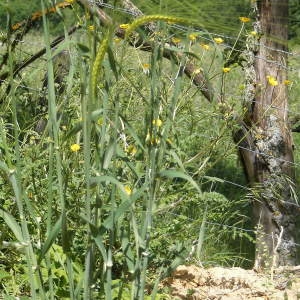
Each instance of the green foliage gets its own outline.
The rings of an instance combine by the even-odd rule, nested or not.
[[[1,1],[0,6],[0,32],[4,32],[7,28],[7,21],[9,15],[9,21],[11,26],[15,24],[20,22],[25,21],[32,16],[35,12],[41,12],[41,0],[30,0],[30,6],[28,3],[21,0],[10,0],[8,1]],[[51,32],[53,35],[64,34],[64,25],[68,27],[72,24],[71,18],[72,12],[64,10],[60,10],[59,13],[52,14],[54,13],[49,14]],[[57,1],[44,1],[46,8],[54,7]],[[34,28],[36,30],[40,32],[42,29],[41,22],[36,22]]]
[[[203,1],[191,0],[193,1],[185,0],[181,1],[177,0],[172,1],[168,0],[155,1],[155,0],[148,1],[144,0],[133,1],[136,5],[149,14],[154,12],[157,13],[161,13],[178,16],[184,16],[198,21],[205,26],[204,30],[212,31],[217,34],[221,32],[227,35],[234,35],[238,34],[239,22],[238,16],[247,16],[250,12],[250,1],[246,0],[242,1],[238,0],[231,1],[229,6],[226,1],[219,0],[215,1]]]
[[[27,2],[20,0],[12,0],[8,1],[1,1],[0,6],[0,20],[1,28],[2,30],[6,28],[7,19],[7,15],[9,12],[11,19],[11,23],[13,24],[27,19],[33,12],[38,11],[39,11],[41,6],[41,2],[38,0],[34,0],[30,1],[30,5],[29,6]]]
[[[237,0],[231,1],[230,6],[226,1],[220,0],[215,1],[205,0],[201,1],[193,0],[186,0],[182,1],[176,0],[135,0],[134,3],[138,7],[146,14],[152,14],[159,13],[181,17],[186,17],[195,20],[204,25],[204,29],[217,34],[221,32],[225,35],[236,36],[239,28],[239,16],[248,16],[252,14],[251,9],[251,0]],[[30,5],[22,0],[11,0],[7,2],[3,0],[0,4],[0,30],[4,30],[7,20],[7,12],[11,13],[11,18],[12,24],[24,20],[33,13],[40,10],[40,0],[31,0]],[[299,1],[295,0],[289,0],[290,11],[289,26],[289,37],[296,43],[299,36],[299,12],[300,10]],[[56,26],[63,20],[58,16],[51,16],[50,21],[52,29],[52,33],[57,34],[63,32],[63,25]],[[69,26],[70,12],[60,12],[66,16],[64,20]],[[125,15],[121,13],[117,13],[119,19],[124,19]],[[49,0],[46,4],[50,6],[55,4]],[[234,42],[229,39],[228,43]],[[108,14],[112,11],[107,10]],[[37,24],[37,28],[41,27]]]
[[[300,19],[300,15],[299,13],[300,9],[300,5],[299,1],[295,0],[290,0],[289,3],[289,12],[290,16],[289,21],[289,38],[292,39],[295,44],[298,42],[299,44],[300,31],[299,27]]]
[[[146,38],[154,43],[154,50],[147,54],[123,41],[114,39],[106,29],[90,19],[76,5],[67,22],[74,23],[81,22],[82,27],[72,39],[67,38],[59,50],[51,50],[49,46],[53,32],[46,16],[43,20],[43,36],[32,35],[25,38],[26,51],[19,46],[11,53],[6,68],[11,71],[14,63],[26,59],[40,47],[30,43],[33,39],[39,44],[45,41],[47,54],[15,79],[11,75],[0,90],[0,174],[1,234],[0,266],[1,293],[18,297],[27,296],[34,299],[169,299],[158,287],[159,281],[182,263],[237,265],[248,265],[253,251],[253,235],[244,229],[250,226],[249,207],[244,190],[229,183],[245,184],[242,169],[236,162],[238,158],[231,134],[236,125],[236,115],[243,115],[243,110],[237,100],[241,98],[243,80],[240,67],[236,63],[227,75],[222,71],[228,55],[222,45],[207,41],[208,33],[197,33],[196,42],[190,41],[190,31],[180,33],[182,40],[177,46],[165,47],[173,54],[183,53],[180,61],[163,59],[164,41],[174,37],[174,28],[169,24],[158,23],[158,31]],[[212,13],[214,3],[193,1],[161,1],[158,7],[154,1],[140,1],[135,3],[147,11],[201,18],[207,29],[231,33],[230,28],[238,24],[238,15],[246,13],[248,2],[243,2],[236,6],[218,2],[220,11],[235,12],[237,17],[228,17],[214,27],[216,15]],[[221,105],[205,102],[198,88],[183,74],[182,69],[189,59],[211,80],[212,88],[226,98],[226,104]],[[57,74],[66,76],[61,82],[56,80],[57,66],[52,58],[62,50],[70,51],[70,69],[64,56],[60,63],[66,62]],[[46,124],[44,131],[38,131],[37,126],[42,119]],[[10,4],[12,9],[22,2],[15,1]],[[209,46],[209,50],[200,46],[204,43]],[[47,88],[43,79],[47,74]]]
[[[239,28],[239,16],[252,16],[251,4],[251,0],[236,0],[230,1],[230,6],[227,1],[221,0],[212,1],[208,0],[204,0],[200,1],[196,0],[149,0],[135,0],[134,2],[141,10],[146,12],[147,14],[160,13],[182,17],[183,16],[188,17],[194,20],[197,20],[204,25],[204,29],[217,34],[221,33],[233,37],[237,36]],[[300,6],[298,0],[289,0],[290,15],[289,20],[289,38],[291,39],[296,43],[299,36],[299,26]],[[235,41],[230,39],[226,41],[230,44]]]

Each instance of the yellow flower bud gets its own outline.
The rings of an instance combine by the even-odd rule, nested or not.
[[[80,145],[75,143],[76,144],[72,144],[70,147],[71,151],[74,152],[78,152],[80,149]]]
[[[250,22],[251,19],[247,17],[239,17],[239,18],[242,23],[246,23]]]
[[[132,188],[131,190],[130,186],[126,185],[125,187],[124,185],[124,190],[127,195],[131,195],[132,193]]]
[[[179,44],[181,41],[181,39],[174,37],[170,40],[175,44]]]
[[[157,119],[156,119],[152,121],[152,123],[154,126],[161,127],[163,122],[161,121],[163,120]]]
[[[214,41],[218,44],[220,44],[224,42],[225,41],[221,38],[214,38]]]
[[[129,28],[130,25],[128,24],[120,24],[119,26],[120,28],[125,30]]]
[[[211,47],[207,44],[200,44],[200,47],[204,49],[205,50],[209,50],[210,48]]]
[[[284,82],[284,85],[291,85],[292,83],[292,81],[288,80],[284,80],[283,84]]]
[[[195,34],[189,34],[189,40],[192,41],[196,41],[197,37],[197,35]]]
[[[268,83],[272,86],[277,86],[278,85],[278,81],[272,76],[268,75],[269,76],[266,76],[268,80]]]

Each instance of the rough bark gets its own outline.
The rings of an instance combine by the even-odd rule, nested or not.
[[[244,104],[247,110],[243,123],[243,130],[238,132],[235,137],[239,144],[239,148],[247,176],[253,191],[253,206],[254,220],[257,226],[257,239],[255,268],[275,267],[279,265],[294,265],[296,261],[296,247],[294,238],[295,232],[295,210],[293,206],[292,187],[294,179],[292,143],[288,120],[287,101],[288,97],[286,86],[284,82],[287,78],[286,64],[287,56],[285,52],[287,48],[288,26],[288,2],[280,0],[261,0],[256,3],[257,15],[257,21],[255,27],[259,37],[248,41],[246,73],[246,81],[247,85]]]

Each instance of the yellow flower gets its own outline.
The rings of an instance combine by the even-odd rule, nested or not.
[[[288,80],[284,80],[283,84],[284,82],[284,85],[291,85],[292,83],[292,81]]]
[[[221,38],[214,38],[214,41],[218,44],[220,44],[224,42],[225,41]]]
[[[95,26],[94,25],[90,25],[89,27],[88,25],[88,30],[90,31],[94,31],[95,30]]]
[[[255,31],[251,31],[250,34],[252,36],[257,36],[257,32]]]
[[[239,17],[239,18],[242,23],[246,23],[250,22],[251,19],[247,17]]]
[[[103,125],[103,118],[102,117],[98,119],[97,122],[98,125],[101,126]]]
[[[174,37],[170,40],[175,44],[177,44],[181,42],[181,39]]]
[[[133,145],[129,145],[126,150],[126,152],[133,156],[137,153],[137,148]]]
[[[150,64],[146,63],[143,63],[142,65],[143,69],[149,69],[150,68]]]
[[[126,185],[125,187],[124,185],[124,190],[127,195],[131,195],[132,193],[132,188],[131,190],[130,186]]]
[[[142,66],[143,72],[148,75],[150,71],[149,72],[150,66],[151,65],[147,63],[143,63]]]
[[[224,67],[223,69],[223,73],[227,73],[230,72],[231,68],[227,67]]]
[[[114,42],[117,44],[121,42],[121,39],[119,38],[114,38]]]
[[[71,151],[74,152],[78,152],[80,149],[80,145],[75,143],[76,144],[72,144],[70,147]]]
[[[195,69],[193,72],[193,74],[194,76],[202,72],[204,70],[201,68],[197,68],[199,69]]]
[[[189,40],[192,41],[196,41],[197,37],[197,35],[195,34],[189,34]]]
[[[157,119],[156,119],[152,121],[152,123],[154,126],[161,127],[163,122],[161,121],[163,120]]]
[[[209,50],[210,48],[211,47],[207,44],[200,44],[201,48],[203,48],[205,50]]]
[[[128,24],[120,24],[119,26],[120,28],[125,30],[129,28],[130,25]]]
[[[268,80],[268,83],[272,86],[277,86],[278,85],[278,81],[272,76],[268,76],[270,75],[266,76]]]

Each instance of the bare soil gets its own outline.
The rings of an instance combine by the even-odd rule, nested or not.
[[[289,267],[273,270],[271,277],[271,272],[263,274],[250,270],[246,270],[238,267],[230,268],[215,267],[207,269],[195,266],[179,266],[172,275],[163,282],[163,285],[170,288],[173,299],[183,299],[194,300],[198,299],[229,300],[270,300],[295,300],[300,299],[300,266],[296,267]]]

